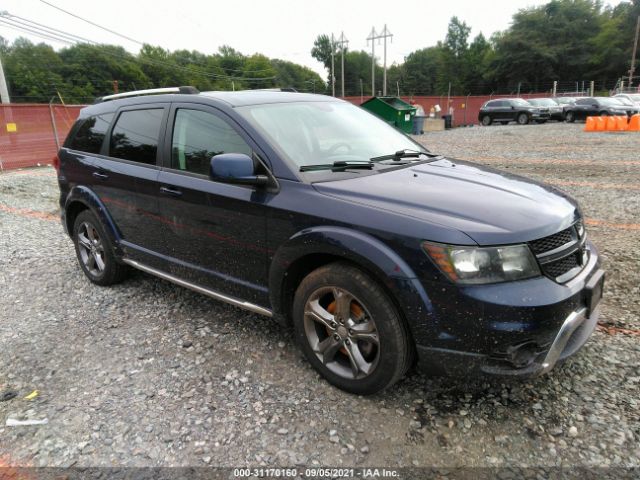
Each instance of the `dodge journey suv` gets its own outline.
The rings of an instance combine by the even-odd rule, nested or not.
[[[414,364],[432,373],[531,377],[548,371],[580,348],[595,328],[604,277],[597,250],[587,237],[580,207],[572,198],[550,186],[471,163],[437,155],[359,107],[331,97],[278,91],[200,92],[189,86],[108,96],[83,109],[56,159],[63,225],[73,241],[81,269],[91,282],[106,286],[122,280],[131,267],[291,326],[307,360],[331,383],[352,393],[370,394],[392,385]]]

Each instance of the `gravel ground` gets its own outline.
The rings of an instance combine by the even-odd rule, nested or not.
[[[419,138],[433,150],[555,183],[577,197],[585,208],[589,233],[601,249],[608,274],[600,328],[576,357],[544,377],[522,383],[472,383],[414,373],[384,394],[365,398],[349,395],[327,385],[307,364],[287,333],[270,320],[225,305],[139,272],[116,287],[100,288],[87,282],[77,265],[71,241],[63,233],[57,217],[57,185],[51,168],[0,174],[0,346],[0,395],[15,391],[16,397],[0,402],[0,462],[37,466],[248,466],[269,465],[493,467],[510,465],[548,467],[640,466],[640,417],[639,274],[640,135],[583,134],[578,125],[549,124],[537,126],[475,127],[425,135]],[[4,426],[7,419],[48,419],[48,424],[33,426]],[[24,399],[36,389],[37,397]]]

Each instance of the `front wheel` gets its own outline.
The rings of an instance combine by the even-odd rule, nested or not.
[[[392,385],[404,375],[411,363],[412,351],[409,334],[405,324],[388,296],[377,283],[362,271],[347,264],[338,262],[324,266],[314,271],[303,280],[296,291],[293,306],[293,320],[297,339],[306,358],[319,373],[335,386],[351,393],[364,395],[376,393]]]
[[[525,125],[529,123],[529,116],[525,113],[520,113],[517,118],[517,123],[521,125]]]
[[[568,123],[572,123],[575,121],[575,117],[573,112],[566,112],[565,117],[565,121]]]
[[[492,121],[491,117],[488,115],[484,115],[481,120],[481,122],[483,126],[487,126],[491,125]]]

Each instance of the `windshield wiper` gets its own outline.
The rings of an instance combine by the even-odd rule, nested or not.
[[[416,150],[406,149],[396,151],[396,152],[392,154],[384,155],[371,158],[370,161],[375,162],[392,159],[393,160],[400,160],[403,158],[417,158],[421,156],[421,155],[432,156],[426,152]]]
[[[307,171],[330,170],[335,171],[339,171],[347,169],[373,169],[373,163],[369,161],[335,161],[334,163],[328,164],[304,165],[300,167],[299,171],[303,172]]]

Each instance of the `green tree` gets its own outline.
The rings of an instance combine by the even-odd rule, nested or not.
[[[261,54],[254,54],[246,59],[243,72],[244,84],[250,89],[254,89],[274,87],[276,84],[275,80],[276,72],[272,65],[267,57]]]
[[[65,94],[66,82],[59,72],[63,69],[63,63],[51,46],[41,43],[36,45],[24,38],[18,38],[3,56],[5,73],[10,94],[14,102],[48,103],[52,97],[57,96],[58,92]]]

